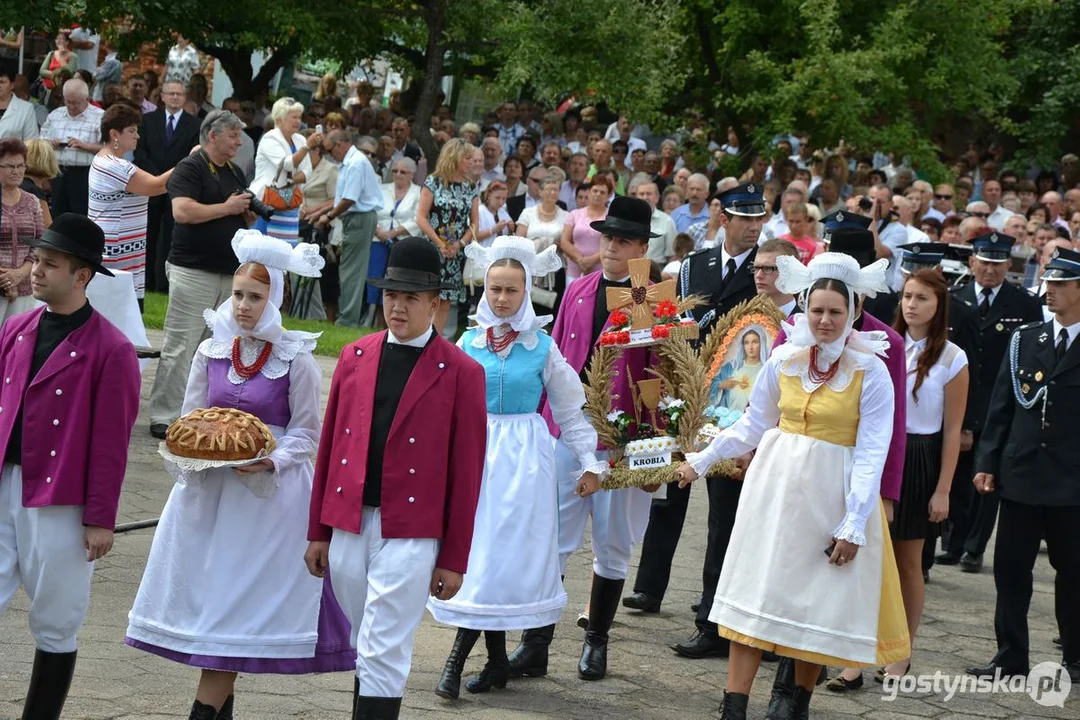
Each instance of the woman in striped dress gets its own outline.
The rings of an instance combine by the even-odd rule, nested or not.
[[[94,157],[89,174],[89,218],[103,230],[106,240],[103,264],[113,270],[118,269],[132,273],[140,310],[143,306],[145,280],[147,207],[148,198],[164,194],[172,169],[156,177],[138,168],[123,156],[134,151],[138,141],[138,131],[142,121],[142,111],[124,103],[116,103],[104,115],[101,120],[103,149]]]
[[[299,134],[304,106],[292,98],[285,97],[275,101],[270,113],[276,127],[262,135],[256,152],[254,177],[249,188],[256,198],[267,202],[265,194],[268,187],[275,188],[283,196],[302,188],[314,169],[308,155],[310,150],[322,145],[322,135],[316,131],[307,138]],[[276,210],[270,220],[258,219],[254,228],[271,237],[284,240],[295,246],[299,239],[299,224],[300,206],[290,210]]]

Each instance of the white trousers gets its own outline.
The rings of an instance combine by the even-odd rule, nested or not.
[[[422,620],[428,598],[431,579],[440,545],[436,539],[383,539],[381,532],[381,514],[379,509],[364,507],[360,534],[334,529],[330,546],[329,557],[334,593],[353,629],[353,645],[357,652],[356,669],[360,695],[372,697],[402,697],[410,669],[415,635]]]
[[[39,649],[51,653],[68,653],[76,650],[78,633],[85,621],[89,605],[90,587],[94,564],[86,560],[85,530],[82,524],[83,506],[60,506],[36,508],[23,508],[21,466],[4,463],[0,483],[0,616],[4,613],[19,586],[23,586],[30,600],[29,626]]]
[[[593,573],[614,580],[626,579],[633,547],[642,541],[648,522],[653,495],[637,488],[628,488],[608,491],[602,490],[584,499],[575,494],[578,482],[574,479],[581,469],[578,459],[565,443],[558,439],[556,443],[556,469],[559,497],[559,545],[561,572],[565,576],[568,559],[582,544],[588,519],[592,516]]]

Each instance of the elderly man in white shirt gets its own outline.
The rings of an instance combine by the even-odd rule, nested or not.
[[[505,181],[505,176],[501,162],[503,150],[501,144],[496,137],[485,137],[481,145],[481,150],[483,157],[483,170],[480,183],[481,190],[485,189],[492,181]]]
[[[64,105],[51,112],[41,129],[40,137],[50,142],[56,150],[61,174],[52,181],[52,216],[56,217],[65,212],[88,215],[88,179],[90,166],[96,153],[101,150],[101,121],[105,111],[89,104],[89,89],[82,79],[75,77],[63,84]]]
[[[1005,222],[1014,213],[1000,204],[1002,193],[1001,182],[995,179],[984,181],[982,189],[982,199],[988,206],[990,213],[986,220],[990,227],[998,231],[1003,231]]]
[[[650,260],[664,265],[675,255],[674,242],[677,233],[675,224],[671,217],[659,209],[660,195],[659,190],[655,182],[648,174],[640,173],[630,180],[628,191],[628,195],[646,201],[652,209],[650,231],[658,236],[650,238],[646,255]]]

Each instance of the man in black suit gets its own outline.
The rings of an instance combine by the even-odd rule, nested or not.
[[[976,455],[974,485],[984,498],[1000,491],[1000,512],[993,567],[997,597],[995,617],[997,653],[989,665],[966,670],[975,676],[1026,675],[1029,669],[1029,643],[1027,618],[1032,592],[1032,573],[1043,538],[1046,542],[1050,563],[1056,571],[1055,603],[1063,650],[1062,664],[1073,683],[1080,682],[1080,461],[1075,449],[1075,411],[1080,399],[1080,252],[1058,248],[1043,277],[1047,282],[1047,305],[1053,314],[1053,320],[1028,324],[1011,334],[1008,352],[1000,366]]]
[[[725,239],[721,246],[692,253],[685,258],[680,269],[678,292],[680,296],[699,295],[708,303],[687,313],[699,324],[703,335],[732,308],[757,294],[753,269],[765,213],[765,204],[760,184],[750,183],[729,190],[719,196],[723,208]],[[696,632],[689,640],[672,646],[677,654],[694,659],[712,656],[727,656],[729,642],[718,635],[716,627],[708,618],[731,530],[741,489],[741,479],[724,476],[707,477],[709,500],[708,539],[702,575],[703,597],[697,609]],[[672,559],[678,544],[688,507],[690,487],[680,488],[671,483],[666,499],[653,502],[649,523],[643,544],[641,565],[635,583],[635,593],[624,599],[623,604],[628,608],[657,612],[667,585]]]
[[[159,175],[175,167],[198,143],[200,122],[198,118],[184,111],[185,90],[183,84],[177,81],[168,81],[163,85],[161,95],[162,105],[157,110],[144,114],[135,155],[135,164],[152,175]],[[151,198],[148,206],[146,287],[147,291],[168,292],[168,282],[165,276],[165,264],[171,245],[174,222],[168,195]]]
[[[1039,300],[1025,290],[1004,282],[1014,238],[999,232],[992,232],[973,239],[973,255],[969,261],[974,281],[953,292],[954,296],[979,316],[978,349],[969,357],[977,357],[980,365],[977,372],[972,370],[965,427],[971,427],[962,433],[961,448],[953,485],[971,482],[974,453],[986,421],[990,397],[1012,332],[1023,324],[1043,320]],[[935,557],[937,564],[952,565],[959,563],[964,572],[980,572],[985,548],[993,531],[998,508],[998,494],[994,493],[973,496],[966,513],[952,508],[948,534],[943,539],[943,552]]]

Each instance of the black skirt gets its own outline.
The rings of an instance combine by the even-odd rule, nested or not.
[[[895,541],[937,538],[939,523],[929,523],[929,502],[937,486],[941,468],[942,436],[941,432],[931,435],[907,434],[903,478],[899,502],[896,504],[893,522],[890,526],[891,538]]]

